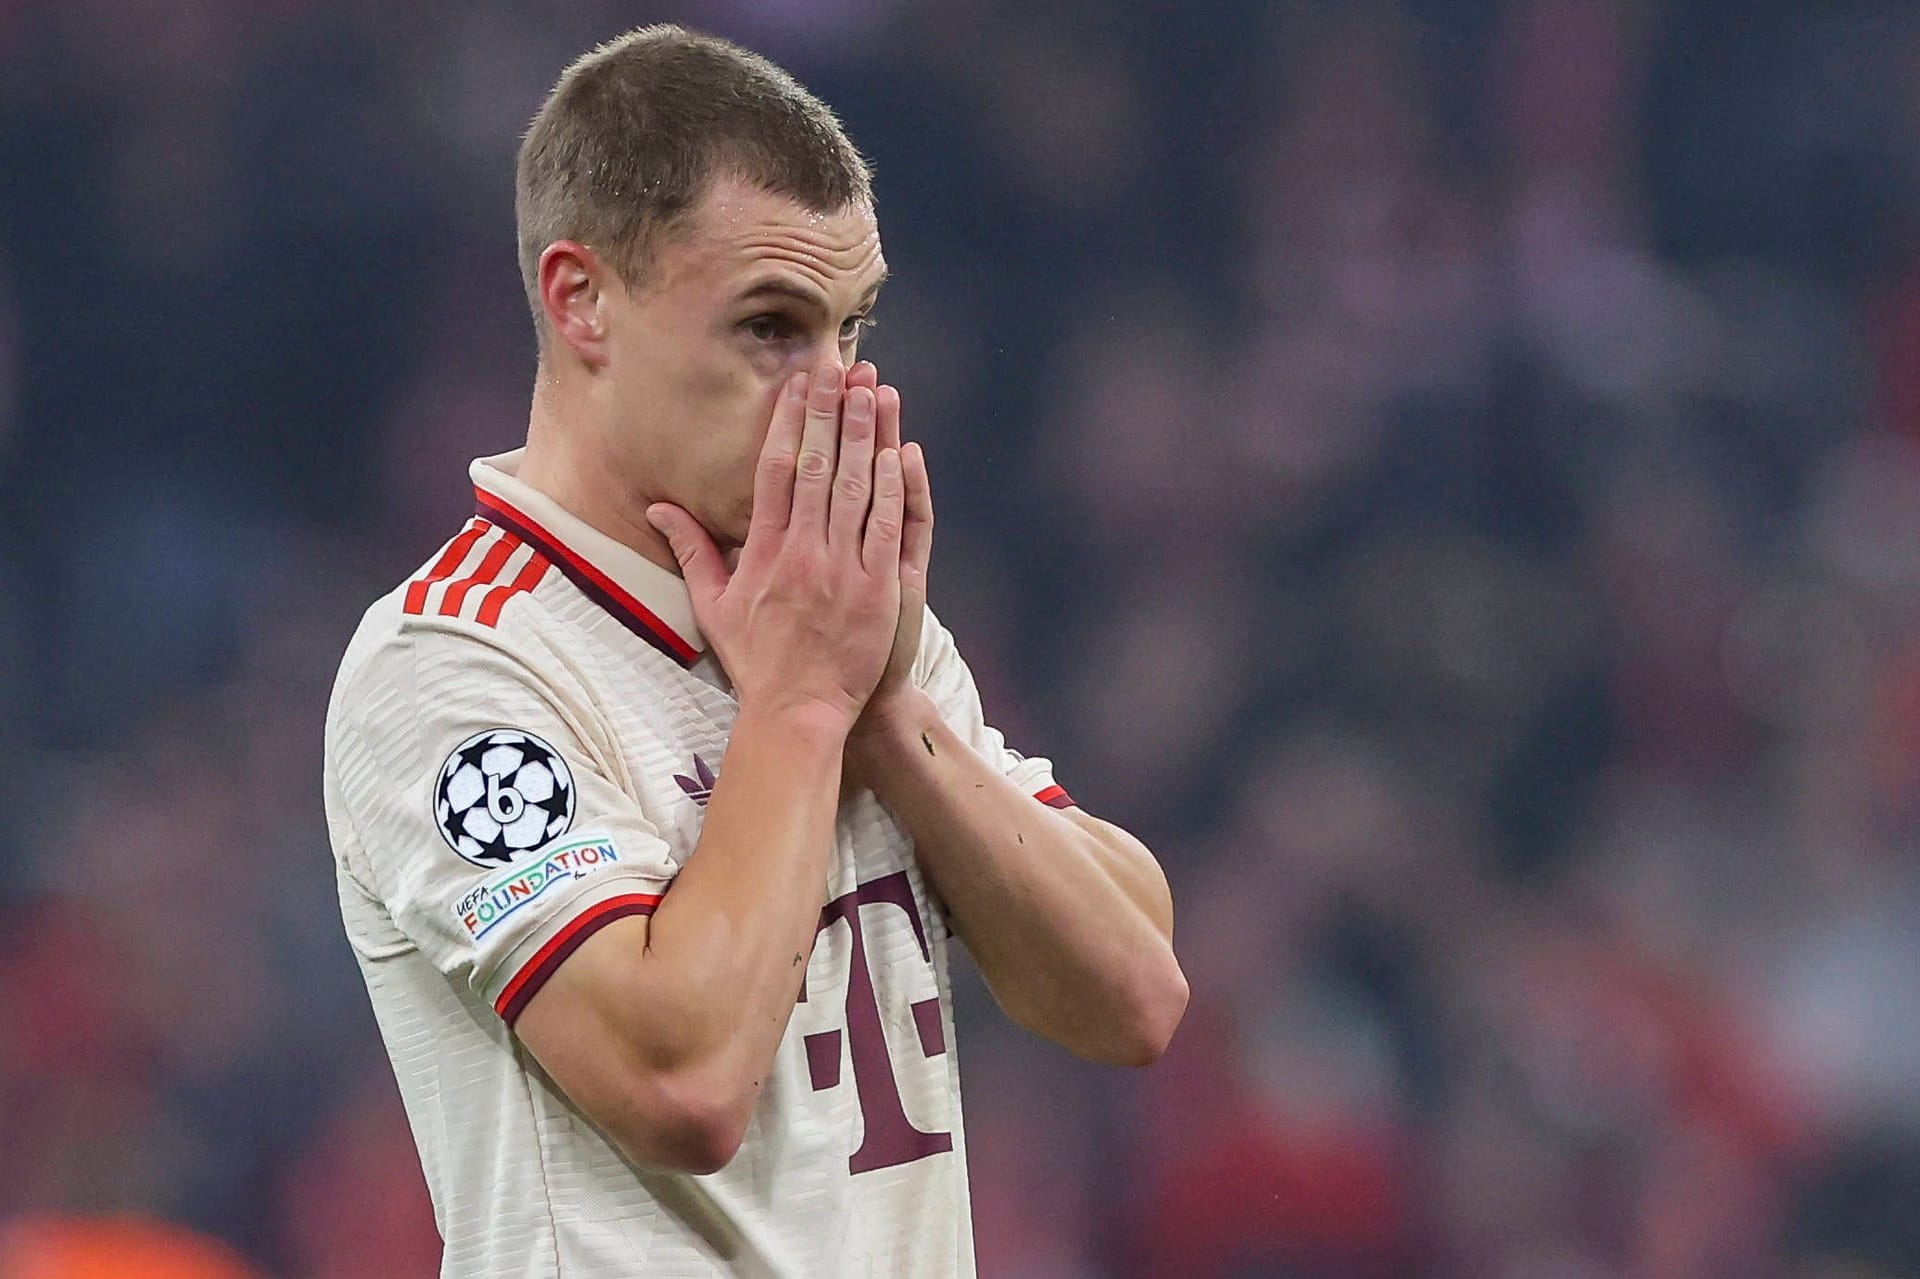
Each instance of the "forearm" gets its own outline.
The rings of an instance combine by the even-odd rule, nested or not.
[[[1171,909],[1164,878],[1149,853],[1129,837],[1110,838],[1060,812],[1037,803],[981,757],[946,724],[930,701],[916,693],[848,745],[859,774],[914,837],[919,865],[1006,1013],[1018,1023],[1094,1060],[1137,1064],[1156,1056],[1183,1010],[1187,991],[1171,949]]]
[[[631,1013],[647,1021],[660,1067],[695,1069],[732,1087],[749,1088],[763,1078],[791,1017],[823,904],[837,808],[845,731],[819,721],[742,709],[735,723],[697,845],[652,920],[641,972],[649,1003]]]

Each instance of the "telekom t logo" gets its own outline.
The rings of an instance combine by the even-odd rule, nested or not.
[[[864,1131],[860,1147],[849,1157],[850,1172],[858,1173],[905,1164],[952,1149],[952,1133],[919,1130],[905,1113],[883,1027],[878,1001],[867,959],[860,913],[862,907],[898,908],[911,924],[922,958],[930,964],[930,951],[906,873],[901,871],[862,885],[824,905],[817,933],[843,922],[850,928],[851,954],[845,1013],[848,1050]],[[816,1092],[839,1086],[841,1063],[839,1029],[804,1035],[810,1078]],[[945,1052],[938,995],[911,1005],[920,1053],[928,1060]],[[799,1002],[807,1002],[804,982]]]

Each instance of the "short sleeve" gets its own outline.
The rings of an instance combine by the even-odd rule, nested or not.
[[[652,913],[678,869],[667,844],[617,779],[625,775],[616,743],[595,714],[585,690],[557,663],[536,662],[465,634],[410,630],[384,641],[341,680],[328,721],[326,767],[330,826],[354,847],[346,869],[386,910],[399,931],[446,976],[466,982],[510,1024],[566,957],[598,929],[619,918]]]
[[[952,636],[929,609],[925,614],[920,648],[914,677],[955,731],[989,762],[1037,800],[1056,808],[1074,807],[1073,800],[1055,779],[1050,759],[1026,756],[1008,746],[1001,732],[987,723],[973,676],[958,651]]]

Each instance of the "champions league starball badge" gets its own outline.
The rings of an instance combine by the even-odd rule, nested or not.
[[[575,788],[569,768],[557,750],[542,739],[519,729],[497,728],[478,733],[460,744],[443,764],[434,793],[434,812],[438,829],[456,853],[481,867],[503,865],[565,833],[572,824],[575,808]]]

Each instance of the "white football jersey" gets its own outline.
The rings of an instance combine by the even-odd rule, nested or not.
[[[559,1093],[511,1032],[518,1013],[574,949],[608,921],[654,910],[695,848],[738,704],[696,627],[683,581],[568,514],[516,478],[519,453],[474,462],[477,515],[416,576],[370,608],[344,656],[325,727],[325,798],[344,918],[400,1085],[445,1244],[443,1275],[471,1279],[755,1276],[968,1277],[974,1265],[948,970],[949,930],[917,867],[910,838],[868,791],[850,792],[840,805],[825,904],[801,995],[737,1157],[715,1174],[697,1177],[631,1164]],[[964,738],[1043,803],[1068,806],[1046,760],[1018,756],[984,722],[975,686],[949,635],[929,613],[914,677]]]

